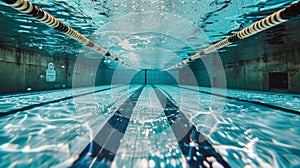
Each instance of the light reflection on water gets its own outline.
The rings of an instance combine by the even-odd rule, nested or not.
[[[240,102],[233,100],[219,99],[214,96],[174,87],[162,85],[158,87],[163,89],[190,120],[232,167],[276,167],[297,166],[300,160],[299,156],[300,152],[298,148],[300,130],[299,126],[300,122],[299,116],[248,103]],[[71,99],[57,103],[53,103],[0,118],[0,154],[3,159],[0,165],[6,167],[15,165],[56,166],[64,167],[72,164],[81,152],[118,108],[138,86],[131,88],[129,92],[121,92],[128,87],[121,87],[115,89],[120,95],[113,98],[110,91],[96,93],[96,102],[88,101],[80,103]],[[183,156],[177,142],[159,103],[152,91],[148,89],[143,92],[135,109],[113,164],[118,167],[121,162],[138,167],[144,164],[155,166],[183,167],[187,166]],[[138,158],[132,160],[134,154],[143,154]],[[190,97],[181,97],[180,92],[182,92]],[[91,100],[88,95],[81,100]],[[266,95],[266,99],[261,98],[266,102],[270,95]],[[136,153],[131,153],[134,148]],[[290,95],[284,95],[286,99]],[[244,93],[240,92],[242,98]],[[212,161],[214,159],[206,158]]]
[[[110,117],[117,107],[114,105],[118,105],[127,98],[127,90],[114,99],[110,98],[110,90],[98,93],[95,94],[100,97],[106,97],[104,102],[102,98],[97,102],[98,108],[96,109],[90,109],[87,102],[85,107],[90,111],[76,109],[74,105],[73,99],[68,100],[57,103],[48,104],[43,106],[20,112],[7,116],[1,117],[0,128],[0,154],[3,159],[0,165],[3,166],[14,165],[31,166],[35,165],[38,167],[45,165],[54,165],[61,164],[73,157],[77,156],[94,135],[93,132],[88,132],[86,127],[92,127],[92,129],[97,131],[105,121],[100,121]],[[67,96],[63,90],[61,93],[55,92],[55,97],[48,97],[46,93],[47,100],[59,98]],[[82,89],[80,93],[92,91],[90,87],[89,89]],[[120,91],[126,88],[122,87],[115,89]],[[19,99],[27,99],[29,98],[20,96]],[[36,103],[40,103],[40,101],[31,101]],[[13,97],[13,99],[17,99],[17,97]],[[107,86],[102,87],[107,89]],[[36,95],[30,95],[34,97]]]
[[[204,95],[198,96],[192,91],[185,100],[172,89],[164,87],[181,108],[185,114],[227,160],[234,167],[252,166],[257,167],[284,167],[288,165],[299,165],[299,157],[300,153],[298,149],[300,129],[299,116],[249,104],[232,101],[220,102],[215,98],[211,102],[212,96]],[[34,167],[59,165],[66,160],[71,161],[76,157],[95,134],[126,98],[126,96],[122,96],[112,99],[109,93],[101,93],[101,96],[97,97],[96,103],[88,102],[74,105],[73,99],[24,111],[0,118],[0,144],[1,166],[5,167],[17,165],[29,165]],[[115,17],[122,16],[130,12],[153,11],[175,13],[203,28],[210,41],[215,41],[227,36],[229,31],[237,30],[251,19],[255,20],[262,16],[254,17],[250,15],[246,16],[245,13],[260,12],[275,9],[292,1],[281,0],[259,1],[207,1],[203,3],[183,1],[176,3],[169,2],[157,7],[159,1],[154,1],[150,6],[138,2],[133,6],[130,2],[112,1],[106,2],[102,1],[92,2],[84,0],[78,1],[43,1],[37,0],[46,11],[69,11],[54,13],[58,18],[62,19],[85,35],[90,35],[95,29],[103,27],[105,23],[110,22],[110,16]],[[3,45],[16,44],[15,32],[21,32],[19,40],[26,46],[37,46],[42,49],[59,53],[62,51],[73,54],[80,48],[76,45],[69,45],[68,49],[64,49],[65,42],[60,34],[54,33],[52,38],[52,30],[25,24],[32,21],[12,12],[0,16],[2,20],[13,20],[14,28],[4,27],[8,30],[0,39]],[[43,93],[1,96],[0,101],[1,112],[16,109],[30,105],[61,98],[61,96],[70,96],[74,94],[68,90],[62,90],[57,92],[48,91]],[[162,155],[170,157],[159,163],[162,167],[166,165],[175,167],[181,164],[181,156],[174,140],[167,138],[164,143],[168,145],[164,154],[158,153],[152,148],[148,148],[152,158],[148,160],[144,158],[137,161],[137,166],[143,165],[147,162],[150,166],[159,166],[154,160]],[[259,93],[247,93],[230,91],[230,95],[277,105],[298,110],[300,107],[299,98],[288,95],[274,97]],[[149,124],[149,128],[140,133],[147,137],[167,127],[167,122],[160,112],[158,118],[141,120],[141,116],[133,116],[133,122],[141,126]],[[192,41],[198,41],[191,46],[197,50],[205,45],[198,43],[199,37],[190,32]],[[151,114],[155,111],[141,105],[138,110]],[[185,57],[189,51],[184,49],[179,57]],[[45,41],[42,48],[40,42],[46,34]],[[151,145],[152,140],[148,139],[144,143]],[[172,134],[163,132],[162,135],[167,136]],[[25,39],[33,39],[30,43]],[[175,42],[169,41],[171,46]],[[177,156],[176,160],[170,156]],[[141,66],[146,62],[140,62]]]
[[[289,165],[298,165],[300,161],[299,154],[300,154],[300,150],[298,149],[300,129],[299,127],[300,119],[298,115],[291,114],[268,108],[247,103],[240,102],[233,100],[227,100],[222,113],[220,116],[215,116],[212,108],[207,110],[212,104],[209,102],[211,95],[199,94],[193,91],[183,90],[191,96],[185,99],[177,95],[180,89],[174,87],[170,88],[166,87],[161,87],[164,89],[172,96],[175,101],[180,102],[187,102],[190,100],[198,100],[202,103],[198,106],[194,103],[186,104],[181,104],[183,112],[188,116],[194,116],[190,119],[208,139],[216,149],[218,151],[223,155],[232,167],[242,167],[246,166],[257,167],[285,167]],[[271,101],[269,95],[265,96],[260,96],[260,98],[267,102]],[[242,91],[240,97],[245,96]],[[291,99],[287,94],[284,97]],[[239,96],[237,91],[235,96]]]
[[[179,58],[167,61],[168,64],[176,64],[181,59],[185,58],[190,54],[190,50],[185,49],[188,47],[198,52],[205,47],[209,43],[218,41],[239,30],[259,19],[283,7],[287,6],[297,0],[270,0],[266,1],[256,0],[245,0],[241,1],[237,0],[225,1],[206,0],[198,1],[168,1],[164,0],[160,1],[138,1],[130,2],[117,0],[105,1],[92,1],[88,0],[68,1],[48,1],[36,0],[33,2],[40,7],[87,37],[96,36],[99,31],[104,32],[107,25],[109,31],[117,27],[116,34],[106,38],[94,39],[101,46],[110,47],[104,44],[113,41],[111,38],[115,37],[120,38],[119,42],[128,40],[121,31],[127,29],[136,22],[141,22],[129,30],[136,34],[154,31],[150,27],[157,27],[157,32],[175,37],[185,31],[184,36],[180,36],[178,40],[174,41],[169,39],[165,40],[166,44],[175,46],[182,41],[185,45],[161,53],[167,57],[171,52]],[[79,43],[53,30],[42,24],[37,24],[35,20],[13,10],[0,1],[0,11],[4,11],[0,18],[0,22],[7,23],[1,30],[0,41],[1,45],[15,47],[18,43],[22,44],[21,48],[31,48],[37,51],[42,51],[54,55],[62,53],[66,53],[70,55],[77,55],[81,47]],[[148,64],[147,58],[137,61],[128,57],[124,57],[126,62],[132,62],[134,67],[137,62],[138,68]],[[149,21],[150,12],[154,12],[158,14],[167,14],[174,17],[161,22],[162,20],[158,15]],[[115,55],[125,55],[121,51],[122,44],[117,43],[110,48]],[[125,16],[135,14],[141,15],[131,20],[120,19]],[[164,66],[158,62],[149,68],[158,68]],[[124,22],[118,22],[113,26],[109,26],[119,19],[124,20]],[[143,31],[138,29],[146,24],[147,29]],[[161,34],[156,34],[156,39],[164,36]],[[151,41],[151,36],[146,35],[145,38]],[[129,46],[133,46],[137,43],[129,42]],[[142,47],[136,47],[136,51],[142,49]],[[199,34],[199,30],[205,32]],[[179,50],[182,54],[176,54]],[[147,45],[150,49],[152,45]],[[261,39],[262,42],[266,39]],[[153,40],[152,43],[157,43]],[[161,31],[164,29],[168,31]],[[169,34],[171,30],[173,33]]]

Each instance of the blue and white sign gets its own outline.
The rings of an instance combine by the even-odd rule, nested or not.
[[[49,82],[55,82],[56,80],[56,71],[54,69],[54,64],[53,63],[49,63],[48,65],[48,69],[46,71],[46,81]]]

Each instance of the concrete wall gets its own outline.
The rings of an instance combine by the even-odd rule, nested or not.
[[[97,68],[95,73],[95,66],[90,66],[91,61],[95,64],[93,60],[86,59],[86,62],[76,61],[77,71],[73,73],[75,62],[75,56],[65,56],[61,55],[55,56],[47,56],[47,55],[31,51],[25,50],[19,47],[14,48],[10,48],[2,46],[0,48],[0,93],[9,93],[31,91],[46,90],[53,89],[57,89],[71,87],[90,86],[97,85],[101,84],[101,80],[103,79],[101,71],[97,70]],[[46,82],[46,71],[47,67],[50,62],[54,63],[56,72],[56,82]],[[73,85],[75,79],[79,79]]]
[[[279,49],[268,52],[256,53],[262,56],[261,58],[240,61],[234,64],[225,64],[224,66],[226,74],[228,87],[233,88],[254,90],[269,91],[279,91],[296,93],[300,93],[300,69],[299,48],[295,47],[288,48],[284,48],[284,50]],[[270,88],[270,72],[284,72],[288,74],[288,89],[282,89]],[[243,54],[246,56],[249,54],[245,53]],[[255,51],[259,52],[259,50]]]
[[[198,63],[193,65],[199,65],[198,69],[193,69],[189,66],[186,66],[179,70],[179,78],[180,84],[185,85],[197,85],[209,87],[211,86],[211,80],[212,80],[208,73],[206,68],[202,62],[203,61],[197,61]]]
[[[146,78],[146,83],[149,84],[177,84],[177,83],[179,76],[179,72],[178,70],[166,72],[162,71],[151,70],[147,70],[146,73],[147,77]]]
[[[167,72],[152,70],[143,70],[139,71],[126,69],[118,69],[116,70],[105,70],[104,73],[104,79],[105,83],[103,84],[176,84],[179,76],[179,71],[173,71]]]
[[[235,47],[227,47],[225,51],[214,54],[219,55],[221,59],[221,63],[220,67],[224,69],[226,77],[226,83],[228,88],[265,91],[275,91],[295,93],[300,93],[300,36],[298,32],[298,28],[300,25],[300,21],[294,21],[280,25],[269,30],[258,34],[246,39],[239,41]],[[205,86],[209,86],[213,85],[213,78],[216,74],[221,72],[219,68],[218,72],[205,65],[211,65],[213,68],[213,54],[204,57],[202,60],[198,60],[192,64],[188,68],[191,68],[197,79],[198,85]],[[280,72],[287,73],[288,78],[287,82],[288,84],[288,88],[270,88],[271,82],[280,82],[277,77],[270,79],[270,74],[275,72]],[[187,68],[185,68],[180,71],[180,78],[184,78],[184,74]]]
[[[299,22],[290,22],[254,36],[248,39],[240,41],[237,47],[232,48],[225,52],[219,54],[222,60],[226,74],[228,88],[232,88],[265,91],[275,91],[295,93],[300,93],[300,57],[299,59],[300,51],[300,36],[296,29],[299,25]],[[287,73],[288,79],[288,88],[275,88],[269,87],[273,84],[270,82],[281,82],[277,77],[270,78],[270,74],[275,72]]]
[[[181,69],[180,70],[180,84],[191,85],[197,85],[209,87],[214,86],[212,87],[225,88],[227,87],[225,72],[223,66],[222,61],[218,55],[214,53],[195,61],[191,66],[187,66]]]
[[[72,81],[72,87],[76,87],[93,86],[104,84],[104,70],[100,69],[103,65],[102,59],[96,58],[89,58],[84,56],[80,56],[76,58],[76,62],[74,63],[73,64],[73,72],[71,77],[70,78]]]

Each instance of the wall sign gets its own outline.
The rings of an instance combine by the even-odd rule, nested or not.
[[[48,65],[48,69],[46,71],[46,81],[49,82],[55,82],[56,80],[56,71],[54,69],[54,64],[53,63],[49,63]]]

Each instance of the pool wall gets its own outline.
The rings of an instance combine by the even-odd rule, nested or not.
[[[180,84],[221,87],[220,81],[224,82],[224,79],[220,79],[218,74],[220,69],[224,70],[226,75],[225,84],[227,88],[252,90],[267,91],[276,91],[294,93],[300,93],[300,35],[297,31],[300,25],[299,18],[274,27],[270,29],[238,42],[225,50],[220,50],[194,62],[182,69],[170,72],[178,82]],[[106,84],[116,84],[120,83],[125,84],[141,84],[145,83],[143,72],[139,73],[135,78],[129,77],[137,71],[123,69],[115,71],[106,67],[102,60],[98,69],[94,69],[99,65],[92,59],[83,58],[86,61],[79,61],[80,68],[74,71],[77,55],[63,54],[52,54],[43,53],[35,48],[23,47],[21,43],[15,46],[12,44],[9,46],[2,45],[0,48],[0,84],[1,89],[0,93],[8,93],[56,89],[74,87],[73,79],[78,77],[76,87],[85,86],[90,86]],[[155,84],[159,83],[164,84],[174,84],[174,80],[166,73],[162,72],[148,70],[148,80]],[[54,63],[56,74],[56,82],[46,82],[46,71],[47,67],[50,62]],[[216,64],[214,58],[220,56],[222,62]],[[209,75],[208,70],[213,75]],[[206,65],[202,63],[206,61]],[[92,64],[96,66],[89,66]],[[145,82],[150,84],[151,82]]]
[[[236,47],[229,47],[227,51],[219,51],[218,54],[221,58],[224,68],[226,76],[227,86],[228,88],[252,90],[267,91],[275,91],[295,93],[300,93],[300,47],[298,28],[300,24],[299,20],[295,20],[275,27],[269,30],[262,32],[247,39],[239,41]],[[212,58],[217,54],[213,53],[208,57],[203,58],[202,60],[198,60],[190,66],[197,78],[197,81],[200,86],[209,86],[213,85],[213,79],[208,80],[214,76],[208,77],[207,69],[202,62],[203,60],[210,63],[213,66],[214,59]],[[180,70],[180,76],[184,76],[185,71],[189,70],[189,66]],[[219,79],[214,79],[216,84]]]
[[[33,91],[65,88],[72,87],[72,83],[73,77],[80,76],[82,80],[82,82],[76,84],[78,87],[83,86],[100,85],[102,77],[103,72],[99,71],[96,76],[86,75],[82,74],[90,74],[92,66],[87,63],[88,61],[92,62],[92,60],[87,60],[85,63],[81,62],[79,70],[73,74],[73,71],[75,63],[75,56],[65,55],[49,55],[32,50],[28,49],[26,50],[21,47],[11,48],[12,47],[0,46],[0,85],[1,89],[0,93],[8,93],[29,91]],[[49,63],[53,63],[56,74],[56,78],[55,82],[46,82],[46,72]]]

